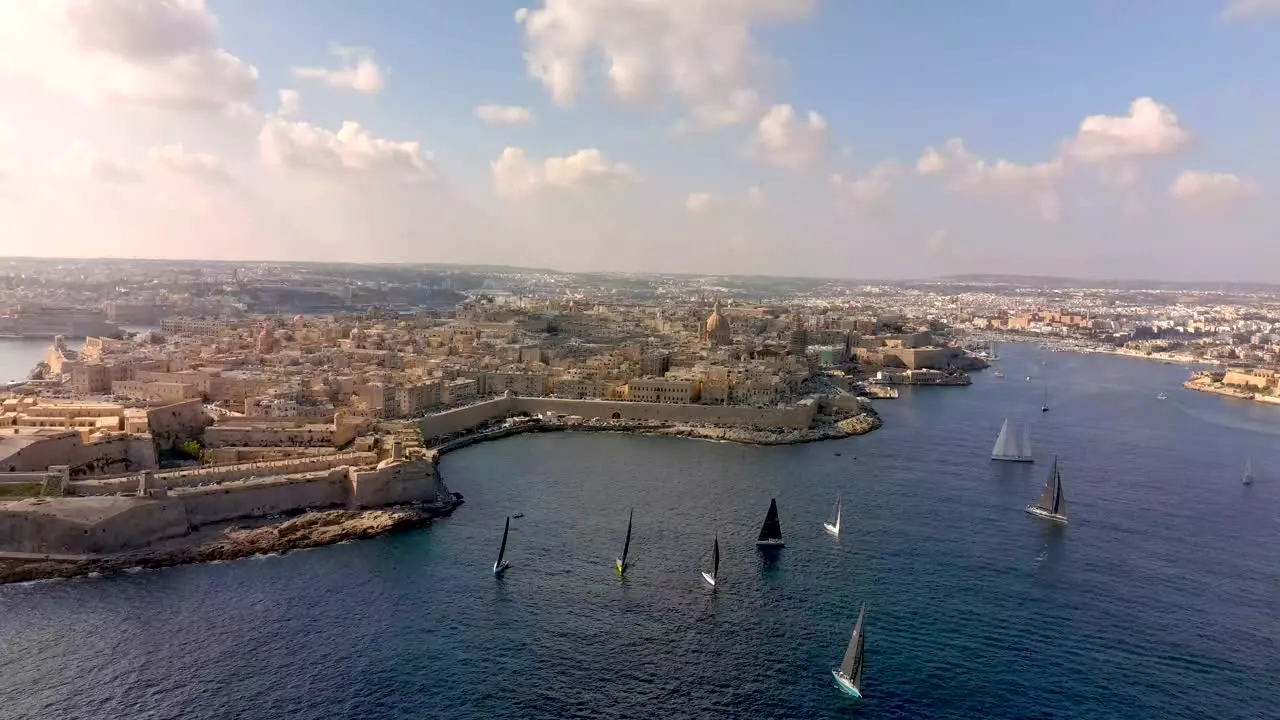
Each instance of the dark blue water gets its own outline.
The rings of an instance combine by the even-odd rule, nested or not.
[[[470,448],[444,460],[446,478],[468,501],[457,514],[425,531],[271,558],[0,589],[0,718],[530,718],[807,718],[1172,719],[1275,718],[1280,711],[1280,452],[1280,409],[1183,391],[1186,369],[1138,360],[1005,347],[1005,381],[983,375],[970,388],[926,388],[880,404],[886,427],[866,437],[787,448],[759,448],[685,440],[593,434],[528,436]],[[861,602],[869,603],[865,700],[841,696],[831,680]],[[1052,453],[1060,457],[1072,524],[1058,531],[1022,511],[1038,494]],[[988,461],[995,435],[1005,415],[1029,419],[1038,462],[1029,466]],[[772,566],[762,563],[753,540],[772,496],[778,501],[787,545]],[[630,507],[635,507],[634,569],[620,582],[612,569]],[[514,513],[510,572],[499,582],[489,574],[505,514]],[[722,543],[721,588],[711,594],[698,577],[716,527]],[[820,528],[838,490],[846,498],[845,536],[836,542]],[[1039,413],[1043,388],[1025,375],[1052,376],[1050,413]],[[1249,452],[1262,479],[1246,488],[1238,480]]]

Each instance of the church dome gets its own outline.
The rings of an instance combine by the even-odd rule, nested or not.
[[[730,326],[728,320],[720,312],[720,307],[719,302],[717,302],[710,316],[707,318],[705,326],[705,339],[720,344],[725,345],[730,344],[731,336]]]

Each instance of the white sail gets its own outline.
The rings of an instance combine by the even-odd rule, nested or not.
[[[992,460],[1023,461],[1028,461],[1032,460],[1029,434],[1028,430],[1024,424],[1020,432],[1011,429],[1007,417],[1002,426],[991,454]]]

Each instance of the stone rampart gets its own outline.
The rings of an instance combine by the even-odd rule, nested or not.
[[[340,467],[321,472],[264,478],[209,486],[178,489],[171,494],[184,505],[189,522],[194,526],[238,518],[259,517],[275,514],[349,505],[349,468]]]
[[[377,464],[377,454],[372,452],[345,452],[313,457],[212,466],[188,469],[157,472],[153,475],[159,483],[171,488],[191,487],[203,484],[227,482],[253,477],[266,477],[296,474],[327,470],[343,466],[361,466]],[[99,479],[71,482],[68,491],[73,495],[103,495],[134,491],[137,487],[137,474],[128,474]]]
[[[117,552],[160,540],[186,534],[189,528],[183,503],[174,499],[112,498],[81,498],[37,499],[0,504],[0,551],[27,553],[81,555]]]
[[[423,460],[382,462],[376,467],[338,466],[314,472],[258,478],[206,486],[181,488],[154,496],[113,496],[42,498],[0,503],[0,553],[29,553],[45,555],[95,555],[139,548],[163,539],[185,535],[197,526],[241,518],[260,517],[336,507],[359,509],[438,500],[444,492],[433,458]],[[132,491],[138,488],[138,479],[122,480]],[[372,453],[351,453],[360,457]]]
[[[489,422],[521,413],[535,414],[548,412],[579,416],[585,419],[656,421],[679,423],[700,423],[754,429],[806,429],[812,424],[817,410],[817,404],[807,401],[782,407],[757,408],[742,406],[649,403],[639,402],[511,396],[499,398],[429,416],[418,421],[424,439],[430,445]]]
[[[422,437],[431,445],[431,439],[444,437],[469,430],[492,420],[504,418],[514,413],[513,402],[518,398],[502,397],[446,411],[428,416],[418,421]]]
[[[352,468],[350,472],[351,502],[357,509],[435,500],[442,490],[434,458],[385,465],[375,469],[362,469]]]
[[[654,403],[596,400],[583,400],[537,397],[509,397],[511,413],[526,412],[533,414],[549,412],[579,416],[585,420],[606,419],[655,421],[679,423],[702,423],[735,427],[762,429],[806,429],[812,424],[816,411],[816,403],[809,402],[782,407],[757,408],[741,406]]]

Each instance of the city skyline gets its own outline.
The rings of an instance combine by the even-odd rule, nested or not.
[[[0,9],[0,146],[0,209],[8,226],[0,255],[280,261],[296,260],[549,266],[565,272],[632,272],[827,278],[923,279],[970,273],[1198,282],[1267,281],[1280,256],[1275,244],[1276,129],[1280,124],[1279,1],[1209,0],[1160,10],[1091,2],[1032,8],[991,0],[962,8],[800,0],[701,0],[622,2],[611,7],[570,0],[441,8],[405,2],[259,6],[244,0],[168,0],[143,11],[121,2],[2,2]]]

